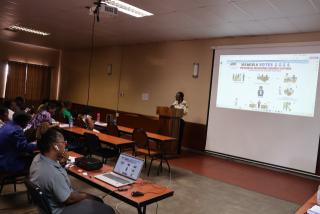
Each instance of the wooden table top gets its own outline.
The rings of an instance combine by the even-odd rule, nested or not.
[[[133,144],[134,142],[130,140],[105,134],[104,133],[100,133],[82,128],[80,127],[75,126],[73,127],[64,127],[61,129],[77,134],[82,135],[85,133],[89,133],[94,134],[99,137],[100,141],[106,142],[111,144],[119,146],[120,145],[126,145]]]
[[[148,138],[153,139],[159,141],[174,141],[177,139],[169,136],[167,136],[158,134],[150,132],[146,132],[146,133],[148,137]],[[134,130],[135,129],[123,126],[118,126],[119,131],[130,134],[132,134]]]
[[[112,186],[94,177],[96,175],[112,171],[112,167],[108,165],[104,164],[100,170],[88,171],[86,176],[83,174],[84,170],[82,170],[76,166],[73,166],[67,169],[70,174],[75,175],[80,178],[84,181],[91,184],[100,189],[102,189],[107,193],[116,197],[134,206],[143,206],[163,199],[174,195],[174,191],[166,187],[141,179],[140,179],[135,183],[127,186],[129,190],[125,191],[118,191],[118,188]],[[132,197],[131,194],[134,191],[139,191],[144,193],[144,196],[138,197]],[[75,157],[80,157],[81,155],[71,151],[70,150],[69,155]]]
[[[312,206],[316,205],[317,197],[317,191],[313,196],[308,199],[302,206],[303,207],[301,207],[297,210],[295,214],[306,214],[308,209],[310,209]]]
[[[175,141],[176,139],[176,138],[168,136],[158,134],[150,132],[146,132],[148,138],[158,141],[166,142],[171,141]],[[132,134],[134,130],[133,128],[122,126],[119,125],[117,126],[120,132],[129,133],[127,134]],[[104,128],[106,127],[105,123],[95,123],[96,126],[104,127]]]

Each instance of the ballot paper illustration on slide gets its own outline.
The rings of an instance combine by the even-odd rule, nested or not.
[[[286,111],[291,111],[291,107],[290,109],[291,105],[291,102],[284,102],[283,105],[283,110]]]
[[[220,55],[218,83],[216,106],[219,108],[227,108],[256,111],[285,114],[313,117],[314,115],[315,102],[317,87],[320,54],[285,54],[263,55]]]
[[[264,93],[263,86],[259,86],[258,93],[259,98],[260,97],[263,97]]]
[[[284,93],[288,96],[292,96],[294,93],[294,89],[290,88],[286,88],[284,91]]]
[[[297,78],[294,74],[291,76],[290,77],[288,73],[286,73],[286,75],[284,79],[284,83],[291,83],[289,82],[294,83],[296,83],[297,79]]]
[[[268,111],[268,104],[260,101],[259,99],[257,103],[250,102],[252,103],[249,104],[249,108],[251,108],[251,110],[259,110],[264,112]]]
[[[257,80],[259,80],[263,82],[267,82],[269,80],[269,76],[267,75],[262,74],[257,76]]]
[[[237,74],[233,74],[232,79],[234,82],[244,82],[245,78],[245,74],[241,73],[235,73]]]

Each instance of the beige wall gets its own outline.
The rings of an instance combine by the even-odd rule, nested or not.
[[[16,61],[23,62],[31,64],[36,64],[52,66],[52,76],[51,93],[50,98],[55,99],[56,97],[58,76],[59,52],[58,50],[49,48],[41,47],[33,45],[26,44],[6,41],[0,41],[0,59],[1,63],[0,68],[0,95],[2,96],[3,92],[4,68],[3,64],[7,61]]]
[[[155,115],[156,106],[169,106],[174,99],[175,92],[181,89],[185,94],[185,98],[189,103],[190,108],[185,120],[197,123],[206,124],[212,61],[212,46],[225,45],[256,44],[285,42],[295,42],[316,41],[320,41],[320,33],[307,33],[303,34],[240,37],[174,42],[169,42],[101,48],[95,50],[92,70],[89,105],[115,109],[117,105],[117,92],[120,74],[121,72],[120,91],[124,94],[119,101],[119,110],[149,115]],[[88,77],[89,50],[83,50],[81,51],[69,51],[63,52],[62,63],[62,83],[61,94],[63,99],[67,99],[77,103],[86,104],[87,97]],[[193,64],[195,62],[200,63],[200,75],[198,79],[192,78]],[[110,77],[106,73],[107,64],[113,64],[113,73]],[[147,101],[142,101],[141,96],[143,92],[149,93],[151,98]]]
[[[89,104],[91,105],[104,107],[114,109],[116,109],[117,103],[117,94],[121,62],[122,48],[118,47],[112,48],[102,49],[95,51],[92,66],[92,71],[90,89],[90,97]],[[62,55],[62,72],[61,93],[62,99],[82,104],[86,104],[87,100],[88,86],[89,58],[90,56],[89,51],[80,51],[70,52],[64,51]],[[107,75],[107,65],[112,63],[112,75]]]

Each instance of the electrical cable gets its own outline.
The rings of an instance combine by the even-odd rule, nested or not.
[[[118,114],[119,110],[120,94],[121,85],[122,71],[123,68],[122,67],[124,59],[123,54],[124,56],[123,49],[122,47],[121,52],[121,61],[119,75],[118,83],[117,98],[116,114]]]
[[[109,196],[113,193],[117,191],[117,189],[110,191],[106,194],[107,195],[102,196],[102,200],[103,200]]]
[[[125,202],[121,202],[117,203],[115,208],[116,212],[118,212],[120,214],[119,207],[120,205],[124,203]]]
[[[129,186],[128,184],[125,188],[121,188],[121,187],[117,189],[110,191],[112,190],[108,191],[108,193],[101,198],[104,199],[108,197],[108,196],[112,196],[110,195],[115,192],[119,192],[126,191],[132,188],[132,187],[131,183]]]
[[[172,173],[170,169],[169,176],[169,184],[165,186],[168,188],[172,185]]]
[[[90,55],[89,62],[88,79],[88,88],[87,95],[87,99],[86,103],[88,107],[89,104],[90,95],[91,79],[92,63],[93,59],[94,43],[95,26],[96,17],[97,13],[94,13],[93,20],[92,28],[91,33],[91,42]]]

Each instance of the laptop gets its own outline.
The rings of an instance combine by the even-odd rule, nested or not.
[[[125,154],[120,154],[120,155],[112,172],[105,173],[98,175],[94,177],[109,184],[115,187],[121,187],[130,184],[134,183],[139,177],[144,164],[144,160]]]

